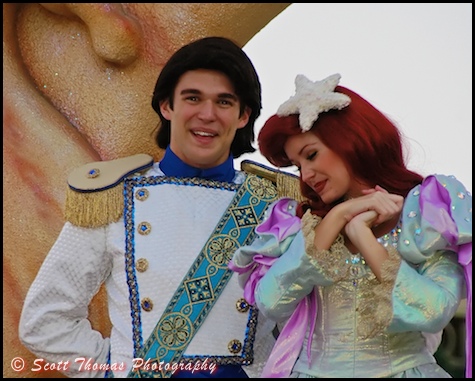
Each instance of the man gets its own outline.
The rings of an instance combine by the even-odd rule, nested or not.
[[[154,163],[150,155],[140,154],[107,162],[91,163],[75,170],[69,175],[65,224],[29,291],[22,312],[19,329],[21,341],[38,357],[37,369],[55,368],[72,377],[257,377],[273,345],[273,323],[264,319],[257,310],[242,298],[243,293],[227,264],[237,247],[252,241],[255,227],[269,205],[278,196],[276,184],[255,174],[234,170],[233,159],[247,152],[253,152],[254,124],[261,111],[261,90],[259,80],[251,61],[238,45],[226,38],[207,37],[188,44],[177,51],[163,67],[156,84],[151,105],[162,120],[156,143],[166,151],[162,160]],[[106,285],[112,331],[109,339],[92,329],[88,319],[88,305],[102,283]],[[270,171],[258,167],[257,172],[271,178]]]

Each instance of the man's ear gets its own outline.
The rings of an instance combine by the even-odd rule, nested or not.
[[[166,100],[162,100],[159,104],[161,113],[165,119],[170,120],[171,120],[171,112],[170,103],[168,99],[164,99]]]
[[[246,106],[240,118],[240,123],[239,121],[238,129],[243,128],[248,124],[250,116],[252,112],[251,108],[247,106]]]

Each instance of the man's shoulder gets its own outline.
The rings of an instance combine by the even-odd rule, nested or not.
[[[279,197],[288,197],[293,198],[299,201],[305,200],[301,194],[299,177],[293,174],[273,168],[257,162],[249,160],[243,160],[241,163],[241,170],[247,173],[255,175],[270,181],[276,186]]]
[[[70,189],[77,192],[84,193],[88,193],[101,191],[115,187],[120,183],[128,176],[136,172],[139,172],[150,167],[153,163],[153,157],[147,154],[136,154],[130,156],[107,161],[99,161],[87,163],[71,171],[68,177],[68,184]]]
[[[88,227],[99,227],[119,220],[123,213],[123,200],[121,183],[129,176],[147,169],[153,165],[153,157],[147,154],[136,154],[130,156],[112,160],[91,162],[74,169],[68,176],[68,188],[66,196],[65,215],[66,220],[77,226]]]

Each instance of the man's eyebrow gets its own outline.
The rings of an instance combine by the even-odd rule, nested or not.
[[[237,101],[238,99],[238,98],[235,94],[231,93],[222,93],[218,94],[218,97],[221,98],[231,99]]]
[[[180,95],[189,94],[198,94],[202,93],[200,91],[196,89],[191,88],[189,89],[185,89],[181,90]]]
[[[189,89],[184,89],[180,91],[180,95],[184,95],[189,94],[198,95],[203,93],[200,90],[191,88],[187,88]],[[238,97],[233,93],[219,93],[217,96],[222,99],[231,99],[237,101],[238,99]]]

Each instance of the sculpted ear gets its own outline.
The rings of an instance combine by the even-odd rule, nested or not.
[[[86,24],[90,32],[93,48],[100,57],[107,61],[122,65],[126,65],[131,63],[137,59],[143,39],[142,33],[140,28],[136,21],[126,15],[121,3],[39,3],[46,9],[56,14],[70,18],[79,18]]]

